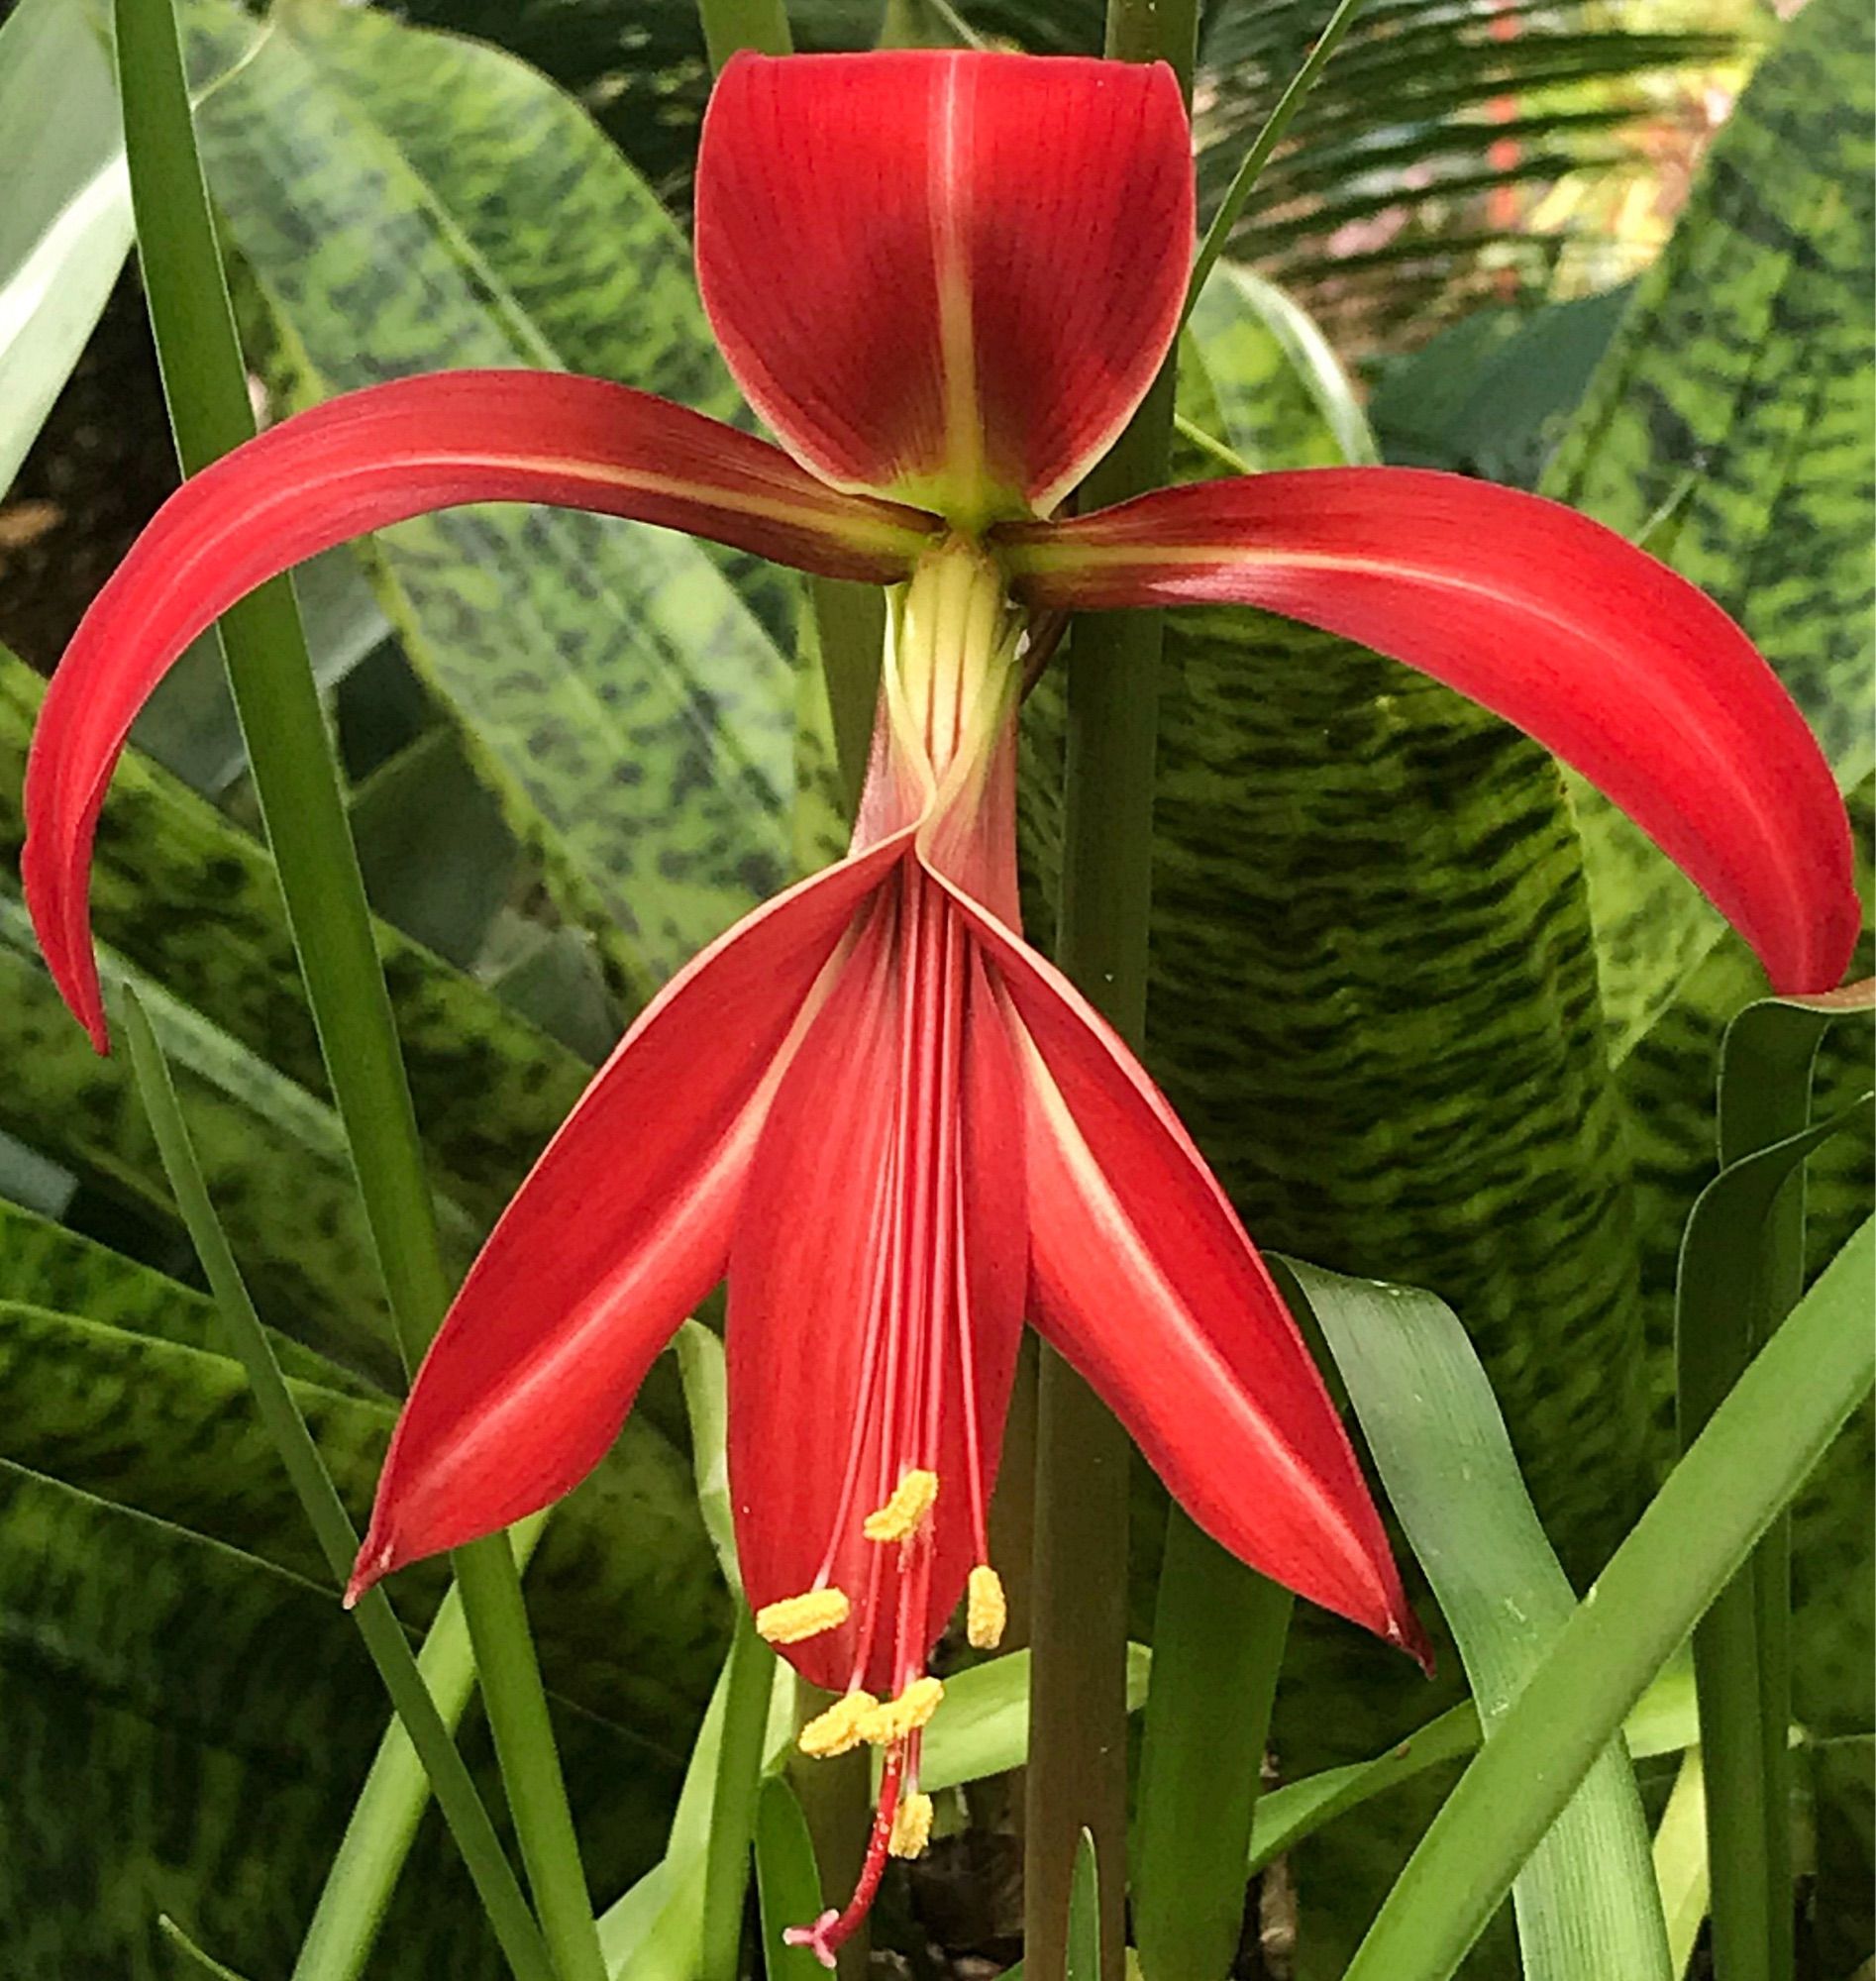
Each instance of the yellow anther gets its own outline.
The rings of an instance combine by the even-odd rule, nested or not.
[[[902,1476],[889,1499],[863,1521],[863,1533],[866,1539],[878,1543],[903,1542],[912,1538],[934,1505],[940,1487],[937,1475],[929,1470],[911,1469]]]
[[[901,1694],[879,1705],[866,1716],[861,1737],[876,1745],[889,1745],[925,1725],[936,1711],[944,1696],[944,1687],[938,1679],[927,1675],[913,1680]]]
[[[890,1855],[900,1858],[915,1858],[924,1852],[929,1843],[933,1821],[933,1805],[930,1795],[915,1792],[901,1797],[895,1812],[887,1846]]]
[[[764,1606],[754,1618],[759,1635],[772,1644],[793,1644],[839,1626],[847,1621],[851,1611],[848,1597],[839,1588],[829,1587],[810,1591]]]
[[[847,1752],[871,1738],[870,1723],[879,1711],[879,1703],[872,1693],[857,1689],[847,1694],[802,1726],[797,1736],[797,1744],[801,1752],[813,1758],[830,1758]]]
[[[968,1581],[966,1630],[969,1644],[977,1650],[992,1650],[1000,1644],[1007,1620],[1007,1608],[1004,1590],[999,1577],[992,1567],[981,1564],[971,1569]]]

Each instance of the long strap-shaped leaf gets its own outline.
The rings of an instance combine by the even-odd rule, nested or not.
[[[1352,1981],[1445,1981],[1482,1930],[1524,1861],[1613,1736],[1622,1717],[1793,1495],[1876,1379],[1876,1343],[1868,1324],[1871,1277],[1876,1268],[1876,1219],[1860,1227],[1721,1405],[1562,1630],[1423,1838],[1345,1973]]]
[[[1293,1267],[1335,1358],[1392,1502],[1454,1632],[1490,1745],[1508,1709],[1570,1614],[1573,1596],[1531,1505],[1485,1374],[1458,1319],[1433,1295]],[[1525,1981],[1668,1981],[1668,1951],[1640,1803],[1626,1755],[1614,1738],[1517,1876],[1514,1898]]]

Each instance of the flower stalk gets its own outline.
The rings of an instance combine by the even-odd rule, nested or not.
[[[1130,1446],[1125,1432],[1074,1369],[1045,1345],[1039,1367],[1031,1631],[1030,1744],[1025,1793],[1025,1971],[1039,1981],[1059,1981],[1066,1969],[1069,1905],[1075,1855],[1084,1828],[1093,1835],[1100,1872],[1102,1981],[1119,1981],[1124,1955],[1126,1802],[1126,1549]],[[1157,610],[1081,618],[1068,682],[1064,843],[1057,961],[1137,1051],[1144,1031],[1158,682],[1164,626]],[[1103,506],[1163,484],[1170,461],[1175,378],[1170,359],[1124,432],[1086,483],[1085,506]],[[1111,0],[1105,52],[1120,60],[1169,62],[1189,99],[1197,34],[1197,0]]]

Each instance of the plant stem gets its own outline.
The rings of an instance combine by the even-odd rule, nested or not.
[[[437,1238],[432,1197],[340,782],[289,584],[277,579],[223,617],[221,632],[228,674],[333,1095],[343,1122],[402,1353],[413,1364],[440,1322],[452,1290]],[[172,0],[117,0],[116,23],[127,148],[142,262],[166,397],[184,470],[192,473],[254,434],[246,377],[193,133]],[[511,1549],[499,1534],[453,1555],[476,1653],[480,1684],[530,1880],[562,1981],[603,1981],[604,1970]]]
[[[1030,1981],[1064,1981],[1071,1878],[1081,1831],[1092,1831],[1100,1867],[1103,1981],[1118,1981],[1124,1958],[1126,1752],[1126,1543],[1130,1447],[1124,1431],[1055,1351],[1044,1348],[1039,1371],[1029,1764],[1026,1787],[1024,1970]],[[1069,685],[1059,961],[1126,1039],[1138,1046],[1144,1025],[1161,616],[1156,611],[1093,615],[1078,622]],[[1122,436],[1086,484],[1089,506],[1109,504],[1164,482],[1170,458],[1175,380],[1170,361]],[[1169,60],[1189,96],[1196,44],[1197,0],[1110,0],[1105,52],[1117,60]]]
[[[1294,1602],[1289,1592],[1236,1561],[1175,1506],[1169,1515],[1153,1640],[1153,1684],[1146,1711],[1134,1836],[1133,1916],[1135,1940],[1145,1981],[1225,1981],[1239,1945],[1246,1897],[1245,1874],[1269,1722]]]
[[[777,1658],[757,1632],[747,1605],[739,1605],[730,1653],[723,1719],[710,1815],[698,1981],[738,1981],[745,1901],[758,1801],[762,1786],[763,1746]]]
[[[719,71],[734,53],[746,50],[778,57],[792,52],[792,43],[784,0],[698,0],[698,11],[712,71]]]
[[[247,1373],[258,1414],[273,1443],[336,1583],[343,1584],[357,1551],[358,1538],[260,1322],[202,1178],[164,1057],[138,997],[126,989],[120,1004],[136,1076],[171,1190],[217,1303],[232,1349]],[[517,1981],[552,1981],[549,1954],[428,1683],[380,1590],[362,1598],[353,1616],[431,1786]]]
[[[1876,1343],[1868,1324],[1871,1279],[1876,1270],[1876,1220],[1861,1227],[1734,1386],[1577,1609],[1429,1827],[1344,1974],[1344,1981],[1447,1981],[1509,1890],[1516,1871],[1620,1726],[1626,1713],[1801,1485],[1876,1378]]]

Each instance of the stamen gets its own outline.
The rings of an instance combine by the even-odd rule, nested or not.
[[[939,1479],[933,1471],[915,1468],[905,1472],[887,1501],[864,1519],[862,1531],[867,1540],[882,1544],[908,1541],[914,1536],[934,1506],[939,1488]]]
[[[918,1791],[902,1797],[895,1813],[887,1847],[890,1855],[900,1858],[916,1858],[924,1852],[929,1843],[933,1821],[933,1804],[930,1796]]]
[[[1007,1607],[1004,1589],[995,1570],[986,1563],[972,1568],[968,1577],[966,1634],[971,1648],[991,1651],[999,1645],[1007,1622]]]
[[[911,1681],[898,1696],[878,1705],[865,1715],[860,1737],[875,1745],[893,1745],[923,1726],[931,1720],[944,1696],[943,1683],[934,1677],[925,1675]]]
[[[847,1595],[835,1586],[809,1591],[766,1605],[755,1616],[756,1628],[765,1641],[779,1645],[794,1644],[846,1623],[852,1609]]]
[[[869,1724],[879,1710],[879,1700],[863,1689],[855,1688],[802,1726],[797,1736],[797,1745],[803,1754],[816,1758],[830,1758],[847,1752],[872,1738]]]

